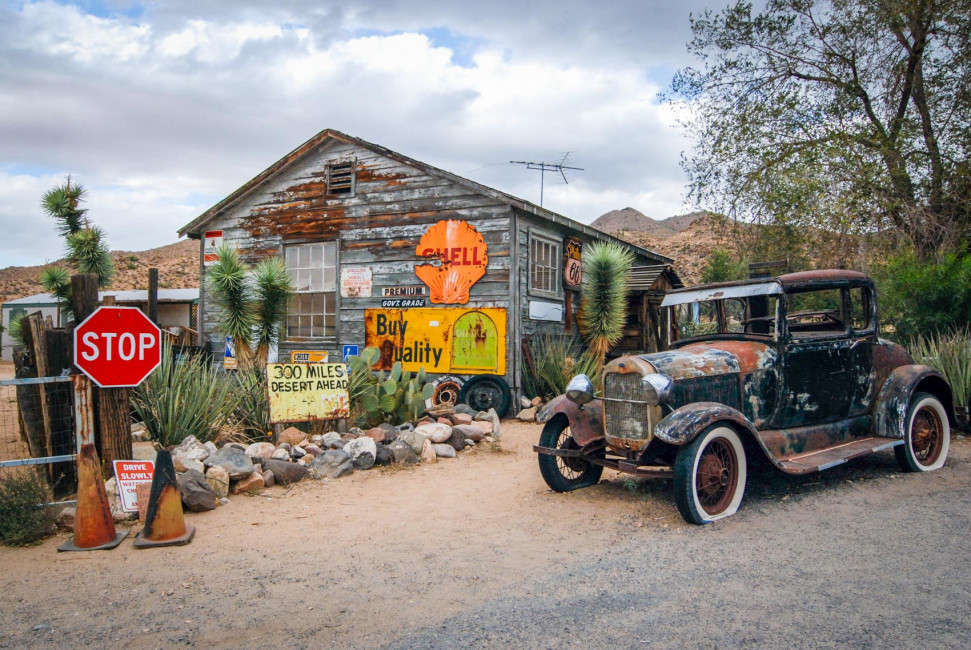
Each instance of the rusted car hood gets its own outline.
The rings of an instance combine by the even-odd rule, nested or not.
[[[745,374],[774,369],[778,360],[778,352],[773,346],[753,341],[709,341],[690,344],[680,348],[652,354],[643,355],[639,357],[652,364],[657,371],[677,379],[682,379],[732,373],[741,373]]]

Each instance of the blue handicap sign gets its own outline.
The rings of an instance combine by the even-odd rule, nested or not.
[[[349,356],[359,356],[359,345],[342,345],[342,360],[346,363]]]

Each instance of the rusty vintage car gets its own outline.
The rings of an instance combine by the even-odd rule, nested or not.
[[[878,314],[873,282],[861,272],[820,270],[749,281],[698,286],[669,292],[662,304],[667,351],[612,359],[603,370],[603,395],[595,398],[591,381],[584,374],[573,378],[565,394],[543,407],[537,419],[545,424],[536,450],[542,475],[553,491],[562,492],[597,484],[605,467],[643,477],[673,478],[676,505],[686,521],[702,525],[736,513],[743,498],[749,467],[760,457],[779,470],[793,475],[821,471],[861,456],[892,448],[902,471],[919,472],[940,468],[946,459],[954,413],[951,389],[945,379],[931,367],[917,364],[901,346],[878,337]]]

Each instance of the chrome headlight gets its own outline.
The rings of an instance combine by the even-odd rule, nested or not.
[[[594,396],[593,384],[587,375],[581,373],[571,379],[566,389],[565,396],[571,401],[581,406],[588,403],[593,400]]]
[[[640,386],[644,393],[646,402],[652,406],[656,406],[664,402],[669,398],[673,381],[671,377],[663,374],[653,373],[644,376],[640,382]]]

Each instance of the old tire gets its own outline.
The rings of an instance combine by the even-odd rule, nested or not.
[[[894,449],[897,462],[903,472],[924,472],[939,469],[945,462],[949,449],[950,429],[946,411],[940,401],[933,395],[926,393],[917,393],[912,397],[907,417],[907,427],[903,445],[898,445]]]
[[[510,390],[508,385],[502,377],[495,375],[475,375],[462,385],[459,395],[459,401],[478,411],[487,411],[491,408],[495,409],[499,418],[504,418],[509,409],[512,399]]]
[[[742,500],[747,478],[747,467],[744,446],[736,431],[732,428],[723,424],[715,424],[706,429],[692,441],[679,449],[675,463],[674,487],[676,504],[683,518],[689,523],[706,524],[733,514],[737,511]]]
[[[556,492],[566,492],[594,485],[599,482],[603,472],[603,467],[582,458],[556,456],[540,453],[538,457],[540,472],[548,486]],[[572,436],[566,416],[558,415],[546,423],[540,437],[539,446],[558,449],[577,449],[578,446]]]

